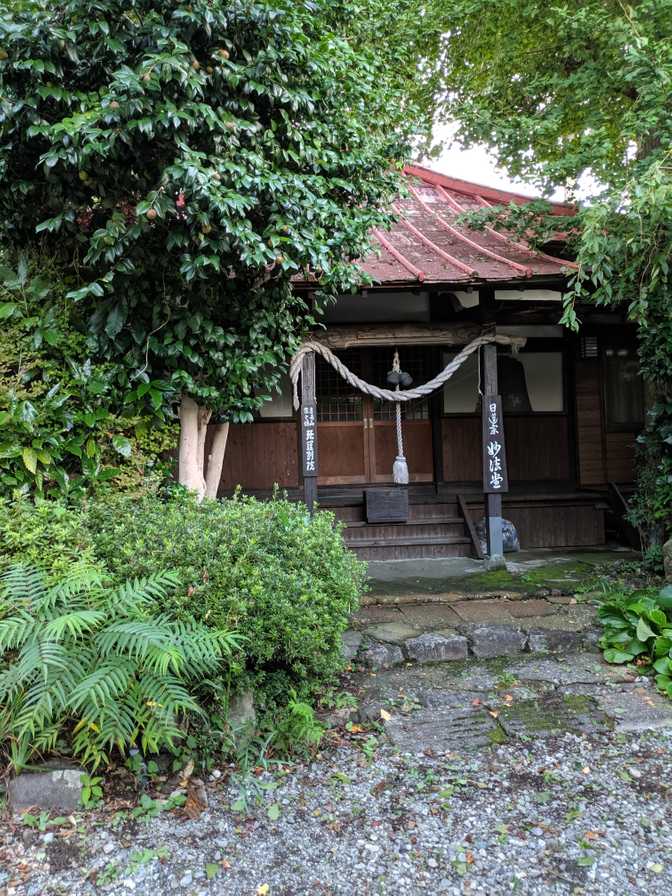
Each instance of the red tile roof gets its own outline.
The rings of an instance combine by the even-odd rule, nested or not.
[[[550,276],[563,277],[577,266],[572,263],[532,249],[524,243],[488,227],[480,232],[456,224],[456,217],[465,211],[478,210],[491,205],[530,202],[529,197],[452,178],[419,166],[406,166],[405,173],[408,180],[408,196],[398,200],[393,209],[399,217],[389,232],[374,230],[372,234],[379,250],[363,259],[362,266],[378,285],[405,285],[424,283],[444,283],[459,284],[508,281]],[[573,214],[572,206],[553,203],[553,211],[560,215]]]

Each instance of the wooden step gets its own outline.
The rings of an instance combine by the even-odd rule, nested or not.
[[[438,517],[443,519],[459,516],[457,498],[455,501],[449,502],[445,500],[439,502],[411,504],[409,507],[409,520],[433,518]]]
[[[414,539],[428,537],[448,537],[455,536],[460,537],[465,535],[464,521],[456,517],[444,519],[426,519],[410,520],[406,523],[388,524],[367,524],[363,522],[350,522],[344,532],[345,543],[352,544],[359,543],[364,540],[381,539],[390,542],[396,542],[410,537]]]

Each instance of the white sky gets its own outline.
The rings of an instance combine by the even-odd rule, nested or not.
[[[520,180],[510,178],[505,171],[497,166],[494,159],[483,146],[466,149],[462,149],[456,145],[451,146],[450,141],[455,130],[455,125],[440,125],[435,129],[434,136],[437,141],[444,140],[446,144],[439,158],[422,160],[420,164],[447,175],[463,179],[491,187],[511,190],[531,196],[537,196],[541,193],[532,185]],[[556,191],[552,198],[560,200],[564,199],[563,191]]]

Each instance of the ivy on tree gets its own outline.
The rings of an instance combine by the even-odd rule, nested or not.
[[[98,356],[114,364],[116,380],[134,404],[151,394],[179,404],[181,421],[180,480],[203,495],[216,494],[229,421],[246,422],[276,384],[290,354],[331,295],[354,288],[359,276],[352,262],[367,250],[369,229],[386,224],[388,205],[397,188],[396,161],[406,158],[416,116],[410,90],[404,93],[399,70],[414,73],[407,48],[399,47],[400,66],[390,66],[391,49],[376,49],[363,40],[369,18],[389,11],[390,3],[271,0],[133,0],[39,1],[17,4],[0,17],[0,222],[3,240],[22,248],[34,245],[52,254],[74,279],[70,297],[90,307],[90,334]],[[208,470],[204,456],[206,425],[210,419],[224,423],[217,429]],[[293,280],[308,284],[310,291],[292,286]]]
[[[672,109],[669,96],[672,79],[672,17],[669,0],[642,0],[630,4],[617,0],[571,0],[553,5],[535,0],[435,0],[429,4],[425,28],[418,40],[428,60],[429,84],[445,116],[457,122],[457,140],[463,144],[485,143],[511,174],[526,177],[548,188],[578,184],[590,197],[570,223],[579,270],[567,299],[563,321],[573,327],[579,326],[578,303],[585,301],[624,308],[638,328],[641,370],[653,394],[644,435],[634,519],[654,546],[672,529],[672,313],[670,265],[672,254]],[[563,225],[537,208],[491,212],[499,225],[526,230],[534,224],[542,234]]]

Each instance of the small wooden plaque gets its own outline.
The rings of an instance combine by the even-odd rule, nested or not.
[[[389,523],[398,522],[402,523],[408,521],[409,511],[408,489],[403,486],[391,488],[367,489],[365,493],[367,523]]]

